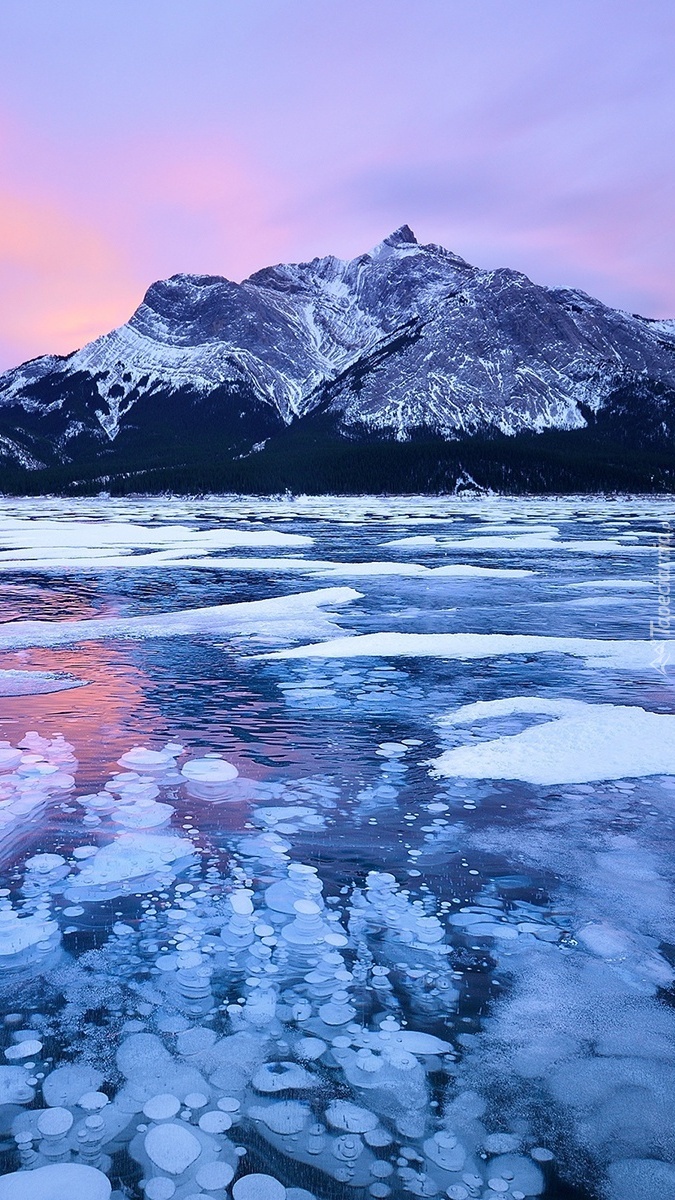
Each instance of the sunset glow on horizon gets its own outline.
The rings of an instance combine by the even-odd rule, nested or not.
[[[610,304],[653,317],[675,317],[675,242],[672,231],[675,14],[669,0],[571,0],[557,6],[536,0],[369,0],[245,0],[144,0],[64,0],[4,1],[0,15],[0,370],[40,353],[70,351],[127,319],[153,280],[183,271],[226,275],[237,280],[270,263],[363,253],[405,221],[423,242],[439,242],[481,267],[513,266],[543,284],[580,287]]]

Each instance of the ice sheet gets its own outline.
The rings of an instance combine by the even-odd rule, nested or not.
[[[0,632],[26,645],[196,633],[203,645],[136,646],[134,686],[111,713],[90,688],[91,705],[23,701],[35,732],[0,748],[0,821],[8,866],[0,909],[7,975],[4,1061],[30,1067],[0,1066],[8,1171],[50,1147],[35,1124],[72,1120],[70,1159],[94,1163],[134,1200],[197,1196],[263,1186],[252,1171],[277,1173],[292,1200],[352,1192],[375,1197],[527,1195],[591,1194],[614,1200],[668,1190],[675,1154],[671,1099],[675,1085],[675,971],[668,961],[674,920],[670,844],[675,774],[632,774],[669,766],[674,705],[646,632],[657,603],[656,521],[669,519],[672,502],[656,498],[219,498],[100,499],[0,501],[0,513],[50,521],[168,528],[162,543],[104,544],[93,568],[119,562],[119,573],[79,579],[85,563],[70,555],[65,581],[29,569],[9,581],[7,616],[115,613],[122,598],[140,618],[7,623]],[[315,537],[315,547],[209,547],[194,536],[209,525],[255,532],[262,522]],[[214,605],[214,601],[261,594],[256,578],[228,579],[226,593],[202,566],[267,574],[265,592],[301,591],[265,605]],[[336,606],[360,593],[323,584],[361,583],[366,597],[347,615],[360,636],[343,637],[317,596]],[[302,637],[295,661],[242,664],[205,639],[259,655]],[[497,536],[517,548],[465,552],[442,544]],[[619,546],[618,559],[566,553],[575,541]],[[432,775],[430,756],[470,756],[458,773]],[[74,754],[49,726],[51,712],[84,751],[80,779]],[[146,577],[133,566],[189,566],[183,575]],[[120,656],[94,646],[81,657],[107,664]],[[399,532],[413,537],[391,555],[380,546]],[[182,1161],[173,1160],[172,1127],[184,1131]],[[449,616],[442,578],[457,578]],[[537,572],[510,585],[510,566]],[[612,615],[589,608],[588,601],[620,605]],[[555,542],[543,553],[516,540]],[[91,1143],[77,1137],[91,1112]],[[468,629],[474,634],[426,634],[423,630]],[[18,654],[6,666],[39,665]],[[255,1139],[256,1158],[237,1153]],[[652,553],[631,559],[640,542]]]

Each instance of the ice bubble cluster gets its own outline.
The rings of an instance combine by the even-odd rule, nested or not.
[[[491,1108],[487,1075],[480,1063],[478,1023],[467,1002],[472,977],[485,988],[535,955],[545,995],[556,964],[573,962],[607,986],[612,971],[624,972],[625,945],[603,921],[580,923],[575,940],[559,915],[523,897],[506,900],[490,882],[441,903],[419,868],[409,872],[374,870],[338,889],[302,848],[331,816],[339,794],[327,778],[297,780],[288,786],[244,780],[224,758],[206,755],[182,763],[183,747],[171,743],[157,750],[136,746],[120,757],[119,771],[69,807],[83,829],[81,846],[27,855],[20,884],[0,894],[0,973],[19,981],[27,1010],[6,1016],[0,1081],[0,1108],[12,1149],[0,1197],[103,1200],[127,1194],[137,1200],[315,1200],[319,1196],[350,1194],[366,1200],[444,1195],[450,1200],[520,1200],[543,1195],[558,1155],[542,1136],[536,1112]],[[654,1155],[672,1142],[668,1104],[675,1077],[670,1063],[656,1070],[649,1053],[642,1064],[606,1031],[592,1058],[582,1055],[574,1021],[554,1032],[524,1003],[513,1017],[521,1040],[509,1060],[511,1084],[541,1087],[551,1103],[564,1109],[571,1129],[590,1130],[603,1151],[611,1200],[623,1200],[621,1162],[636,1196],[647,1195],[643,1179],[667,1186],[669,1166]],[[245,825],[219,831],[217,849],[192,825],[180,828],[179,808],[194,787],[207,789],[203,799],[246,797]],[[381,782],[358,802],[368,808],[378,787],[397,791],[415,740],[391,740],[376,747]],[[34,765],[73,753],[64,742],[36,743],[5,753],[6,776]],[[95,928],[96,947],[81,953],[69,934]],[[48,1017],[36,1001],[42,976],[51,997]],[[438,800],[429,813],[444,831],[448,805]],[[653,972],[635,995],[652,994],[658,981]],[[515,1044],[502,1006],[503,1046]],[[649,1142],[648,1130],[659,1130],[659,1148]]]
[[[32,911],[19,912],[8,898],[0,899],[0,970],[23,967],[33,963],[44,962],[60,944],[61,936],[58,924],[51,918],[50,909],[45,905],[31,906]]]
[[[20,833],[23,825],[32,820],[47,804],[50,797],[70,792],[75,785],[74,772],[77,768],[77,761],[73,754],[73,748],[59,733],[50,739],[41,737],[36,731],[30,731],[15,748],[8,742],[0,742],[0,846],[6,849]]]

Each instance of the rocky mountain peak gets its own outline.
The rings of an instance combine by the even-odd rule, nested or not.
[[[438,244],[420,244],[409,226],[401,225],[369,252],[350,260],[329,256],[265,268],[238,284],[218,275],[179,274],[153,284],[130,321],[66,358],[43,357],[0,376],[0,458],[34,471],[36,463],[72,465],[102,455],[117,467],[152,447],[161,470],[186,452],[185,431],[199,440],[200,423],[208,422],[205,456],[216,452],[238,462],[284,430],[315,420],[349,441],[378,438],[413,443],[421,436],[452,440],[590,429],[608,412],[623,436],[669,447],[675,434],[675,324],[632,317],[572,290],[545,288],[511,269],[480,270]]]
[[[403,224],[382,241],[384,245],[392,246],[396,246],[408,244],[418,244],[415,234],[407,224]]]

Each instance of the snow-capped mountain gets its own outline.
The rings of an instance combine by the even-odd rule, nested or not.
[[[332,438],[409,442],[425,437],[450,441],[583,429],[603,423],[648,446],[671,444],[675,423],[675,321],[655,321],[613,310],[581,292],[541,287],[513,270],[481,271],[439,245],[420,245],[405,225],[370,252],[348,262],[331,257],[261,270],[239,285],[219,276],[178,275],[152,285],[129,322],[68,356],[37,358],[0,376],[0,462],[31,472],[57,468],[63,477],[93,474],[142,473],[144,454],[152,469],[164,469],[196,458],[238,462],[257,452],[264,458],[288,428],[330,430]]]

